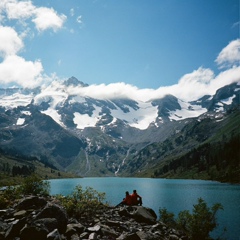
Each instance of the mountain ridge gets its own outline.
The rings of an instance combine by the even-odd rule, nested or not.
[[[44,159],[62,171],[67,171],[84,176],[118,176],[127,175],[129,165],[134,163],[134,156],[140,156],[142,151],[152,144],[160,144],[181,132],[185,128],[195,122],[209,121],[222,122],[234,108],[239,110],[240,82],[227,85],[217,90],[213,96],[207,95],[202,97],[195,101],[186,102],[171,95],[145,102],[123,97],[108,99],[96,99],[77,93],[80,89],[90,87],[73,77],[52,89],[50,87],[43,89],[38,88],[34,89],[0,89],[0,127],[1,131],[0,140],[0,149],[15,154],[22,154],[36,157],[40,162]],[[207,140],[199,138],[196,142],[196,146]],[[134,176],[139,170],[136,163],[136,171],[131,171]],[[72,93],[68,95],[68,87],[72,89]],[[192,134],[194,134],[195,125],[192,125]],[[184,142],[182,144],[182,150],[184,150]],[[180,146],[178,151],[182,151]]]

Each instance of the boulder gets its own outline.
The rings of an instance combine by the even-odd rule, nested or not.
[[[57,222],[57,229],[58,229],[60,233],[64,233],[66,230],[67,225],[68,221],[68,218],[66,212],[64,208],[58,205],[54,204],[48,203],[46,207],[45,207],[36,215],[36,219],[49,218],[55,218]]]
[[[20,230],[24,227],[25,223],[25,219],[21,219],[19,220],[20,219],[13,221],[10,225],[10,226],[6,232],[5,237],[5,239],[14,239],[15,236],[16,238],[19,234]]]
[[[47,235],[47,240],[62,240],[62,239],[61,235],[57,229],[55,229]]]
[[[146,207],[140,206],[131,206],[129,207],[121,208],[120,213],[122,216],[126,216],[134,218],[137,222],[141,222],[151,224],[155,224],[156,222],[157,216],[155,212],[151,209]]]
[[[43,228],[47,229],[48,232],[52,232],[54,230],[58,228],[58,223],[56,219],[57,218],[40,218],[42,219],[38,219],[32,223],[37,226],[41,226]]]
[[[31,239],[36,240],[43,240],[47,239],[47,235],[48,233],[46,229],[36,226],[25,226],[20,232],[20,239],[23,240],[27,240]]]
[[[19,210],[36,209],[40,208],[46,205],[47,203],[46,199],[42,197],[32,196],[28,196],[30,197],[27,197],[23,199],[17,204],[15,208]]]

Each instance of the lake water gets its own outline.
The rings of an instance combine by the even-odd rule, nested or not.
[[[240,185],[234,185],[216,182],[215,181],[193,180],[154,179],[148,178],[124,178],[111,177],[107,178],[85,178],[63,179],[50,180],[51,192],[52,195],[60,194],[65,195],[71,194],[76,186],[80,185],[84,188],[88,186],[93,188],[99,192],[106,192],[106,201],[114,206],[120,202],[125,197],[125,190],[131,193],[135,188],[143,200],[143,206],[145,206],[153,209],[159,217],[159,208],[165,207],[168,211],[173,212],[176,216],[180,211],[187,210],[192,210],[193,205],[197,203],[198,198],[202,198],[207,202],[208,206],[212,206],[215,203],[221,203],[225,209],[219,211],[217,215],[219,226],[212,234],[213,237],[219,236],[223,232],[223,228],[226,227],[227,231],[223,236],[228,240],[240,240]]]

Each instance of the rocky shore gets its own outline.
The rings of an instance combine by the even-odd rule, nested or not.
[[[69,218],[65,210],[54,197],[49,197],[29,196],[23,198],[17,202],[10,208],[0,210],[0,239],[15,240],[78,240],[82,239],[131,240],[187,240],[188,238],[182,233],[169,227],[161,222],[157,221],[157,215],[152,209],[141,206],[124,207],[104,207],[95,213],[94,216],[88,217],[85,216],[78,219]]]

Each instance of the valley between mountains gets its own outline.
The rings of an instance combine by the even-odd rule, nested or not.
[[[18,88],[0,89],[0,161],[1,178],[8,176],[20,177],[34,172],[49,178],[78,176],[83,177],[116,176],[123,177],[149,177],[210,179],[229,182],[240,182],[240,82],[236,82],[218,89],[214,95],[206,95],[194,101],[187,102],[170,95],[144,101],[117,96],[106,99],[100,98],[93,98],[82,94],[82,90],[90,86],[72,77],[60,84],[53,84],[45,88],[26,89]]]

